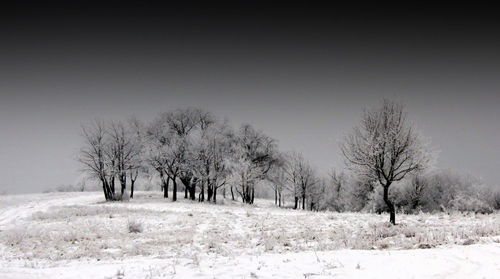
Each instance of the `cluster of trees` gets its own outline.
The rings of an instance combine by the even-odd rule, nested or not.
[[[231,193],[232,198],[240,196],[244,203],[254,203],[256,184],[267,179],[267,174],[277,162],[279,157],[275,140],[255,129],[251,125],[245,124],[235,131],[227,123],[216,118],[212,113],[196,108],[187,108],[161,113],[152,123],[145,124],[134,118],[126,123],[96,121],[82,129],[85,142],[79,158],[87,173],[101,182],[106,200],[123,200],[128,185],[130,185],[130,198],[133,198],[134,184],[139,175],[157,176],[166,199],[171,191],[173,201],[177,201],[178,185],[182,185],[185,198],[216,202],[218,193],[222,188],[224,195]],[[120,186],[120,193],[114,190],[118,181]]]
[[[300,208],[314,210],[319,210],[322,199],[323,200],[326,187],[325,181],[319,177],[314,169],[307,160],[305,160],[302,154],[295,152],[283,154],[282,153],[278,164],[275,164],[269,175],[269,181],[274,193],[275,204],[280,207],[285,205],[285,199],[292,199],[293,208],[296,209]]]
[[[101,182],[104,195],[106,200],[115,200],[124,198],[125,191],[127,184],[127,178],[130,177],[131,194],[133,197],[133,188],[139,172],[142,167],[141,156],[142,148],[140,138],[137,133],[134,133],[133,126],[134,120],[127,125],[121,122],[113,122],[107,123],[97,120],[90,125],[82,127],[84,139],[84,146],[81,150],[79,160],[89,174]],[[120,186],[120,190],[119,194],[116,193],[116,186]]]
[[[279,151],[275,140],[248,124],[244,124],[238,129],[234,129],[225,121],[221,121],[212,113],[196,108],[185,108],[162,113],[150,123],[143,123],[136,119],[132,119],[126,122],[113,122],[95,121],[83,127],[84,146],[81,150],[79,159],[88,174],[100,182],[106,200],[119,200],[133,197],[135,183],[139,176],[155,177],[166,199],[171,194],[171,200],[176,202],[178,193],[184,191],[184,198],[194,200],[216,202],[218,193],[230,196],[233,200],[240,198],[242,202],[252,204],[255,198],[256,187],[269,187],[274,190],[276,205],[285,206],[285,199],[292,199],[295,209],[319,209],[320,199],[326,185],[317,175],[314,169],[299,152],[284,153]],[[126,196],[126,189],[130,189],[130,196]],[[121,187],[119,192],[116,186]]]
[[[216,202],[218,193],[222,192],[223,196],[230,195],[232,199],[241,198],[242,202],[250,204],[254,202],[257,187],[266,187],[273,192],[276,205],[292,207],[296,209],[348,211],[371,210],[378,212],[389,212],[391,223],[396,224],[395,215],[397,208],[406,212],[442,210],[448,208],[486,212],[500,206],[499,191],[479,189],[477,181],[467,180],[443,173],[426,173],[432,158],[421,137],[407,120],[405,111],[402,105],[384,99],[381,108],[365,111],[360,124],[340,145],[349,173],[332,172],[328,178],[320,177],[315,170],[300,153],[293,152],[285,153],[278,150],[276,141],[248,124],[243,124],[239,129],[235,129],[209,112],[196,108],[178,109],[162,113],[150,123],[144,123],[134,118],[125,123],[96,121],[82,128],[85,143],[79,158],[87,173],[100,182],[106,201],[133,198],[134,185],[139,176],[156,178],[165,197],[176,201],[179,190],[184,192],[184,198],[194,200]],[[130,196],[124,195],[130,186]],[[285,205],[287,200],[293,203]],[[120,191],[115,190],[118,184]]]

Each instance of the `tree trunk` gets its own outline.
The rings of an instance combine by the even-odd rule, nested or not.
[[[126,175],[120,174],[119,181],[120,179],[121,189],[121,195],[122,197],[124,193],[126,188]]]
[[[115,193],[115,179],[114,175],[111,179],[110,187],[111,193],[111,195],[112,193],[111,198],[114,199]]]
[[[296,210],[298,207],[298,199],[299,201],[298,197],[293,198],[295,199],[294,209]]]
[[[384,190],[383,197],[386,204],[389,210],[390,216],[390,224],[391,222],[394,226],[396,224],[395,215],[395,208],[394,204],[390,201],[388,196],[390,183],[389,183],[383,186]]]
[[[250,204],[253,204],[254,202],[255,190],[253,186],[251,190],[251,195]]]
[[[185,185],[184,187],[184,198],[187,199],[188,199],[188,189]]]
[[[207,186],[207,201],[210,202],[212,200],[213,196],[213,188],[215,187],[208,185]]]
[[[250,185],[243,184],[242,198],[242,202],[245,203],[250,204],[252,203],[253,189],[253,184],[251,188]]]
[[[231,186],[230,189],[232,197],[233,202],[235,199],[234,195],[233,186]]]
[[[107,191],[107,200],[115,200],[114,189],[113,182],[115,181],[110,178],[106,179],[107,178],[103,178],[103,188],[104,186],[106,193]]]
[[[183,184],[187,190],[188,194],[189,192],[189,197],[191,200],[195,200],[196,198],[195,191],[196,193],[196,182],[191,180],[192,178],[193,177],[188,175],[186,176],[184,175],[180,177],[180,180]]]
[[[195,185],[191,185],[191,187],[189,189],[189,196],[191,200],[195,200],[196,198],[195,193],[196,195],[196,189]]]
[[[102,184],[103,186],[103,190],[105,198],[106,201],[110,200],[110,193],[109,188],[107,182],[107,180],[105,179],[101,179]]]
[[[161,186],[161,190],[164,192],[164,198],[168,198],[168,189],[166,189],[167,187],[168,182],[168,178],[167,177],[167,182],[166,184],[165,179],[164,173],[163,171],[159,171],[160,175]]]
[[[133,198],[134,190],[134,188],[135,180],[131,180],[131,187],[130,198]]]
[[[170,179],[168,176],[165,183],[165,180],[163,180],[163,186],[164,194],[164,198],[168,198],[168,191]]]
[[[245,203],[249,203],[250,195],[250,189],[248,185],[244,184],[243,187],[244,188],[242,200]]]
[[[302,198],[302,209],[305,210],[306,206],[305,208],[306,201],[305,203],[306,199],[305,195],[303,195]]]
[[[177,183],[175,175],[172,180],[173,184],[173,190],[172,197],[172,201],[177,201]]]
[[[217,191],[217,187],[214,186],[213,189],[213,202],[216,203],[216,197]]]
[[[277,189],[274,190],[275,200],[275,205],[279,204],[278,203],[278,193]]]
[[[254,185],[243,184],[242,202],[249,204],[252,204],[254,200]]]
[[[109,200],[115,200],[115,196],[114,191],[112,188],[112,186],[108,183],[110,182],[106,182],[107,189],[108,193],[108,196]]]
[[[201,190],[199,194],[199,202],[203,202],[205,197],[204,194],[205,194],[204,190],[205,186],[205,181],[202,180],[201,183]]]
[[[281,192],[279,192],[278,199],[278,207],[281,207]]]
[[[131,189],[130,198],[133,198],[134,190],[134,186],[136,181],[138,177],[139,171],[137,170],[136,169],[135,176],[134,178],[134,174],[135,173],[131,172],[130,173]]]

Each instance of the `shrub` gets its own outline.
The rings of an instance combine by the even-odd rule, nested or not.
[[[467,211],[484,214],[490,214],[493,212],[493,208],[484,201],[474,196],[461,194],[450,201],[450,207],[455,210],[462,212],[466,212]]]
[[[143,225],[140,221],[136,220],[128,220],[128,229],[129,233],[141,233],[143,230]]]

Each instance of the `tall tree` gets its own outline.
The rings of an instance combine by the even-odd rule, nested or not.
[[[209,113],[197,108],[186,108],[163,113],[149,126],[148,133],[150,149],[149,163],[159,174],[164,192],[164,196],[168,198],[168,189],[170,181],[173,185],[172,194],[172,200],[177,201],[177,179],[182,182],[186,190],[186,196],[194,200],[196,189],[199,179],[196,175],[198,171],[196,163],[200,160],[200,155],[197,151],[194,139],[200,135],[215,123],[215,118]]]
[[[267,178],[274,193],[275,205],[281,207],[284,201],[283,198],[283,192],[286,187],[287,183],[286,170],[286,156],[282,154],[278,154],[276,162],[269,172]]]
[[[220,123],[217,121],[210,125],[201,125],[201,130],[198,136],[193,142],[193,146],[192,150],[194,154],[192,157],[191,167],[195,175],[200,181],[198,184],[200,190],[199,199],[201,201],[205,200],[204,190],[206,189],[208,201],[216,202],[217,189],[226,185],[226,181],[230,171],[227,163],[232,142],[231,139],[231,131],[226,123]]]
[[[171,169],[183,184],[189,194],[189,198],[193,200],[195,199],[196,186],[198,181],[193,172],[193,170],[190,166],[190,162],[192,162],[191,154],[192,143],[191,138],[192,134],[206,125],[210,125],[212,123],[211,114],[198,108],[184,108],[162,114],[161,118],[163,119],[175,138],[175,149],[171,149],[175,155],[175,164],[171,165]],[[174,195],[176,200],[177,188],[176,180],[174,180]]]
[[[329,191],[330,196],[327,198],[326,205],[327,207],[337,211],[343,211],[345,208],[345,199],[346,189],[345,189],[347,185],[346,178],[345,174],[341,172],[340,173],[334,170],[332,170],[329,175],[329,180],[328,182],[330,186]]]
[[[165,198],[168,198],[168,187],[169,179],[167,175],[167,169],[171,164],[170,151],[170,147],[172,143],[172,134],[160,117],[147,127],[146,136],[146,140],[147,142],[145,151],[146,153],[145,160],[150,168],[159,175],[162,190]]]
[[[121,189],[120,199],[123,197],[127,183],[127,177],[129,173],[138,170],[138,161],[141,151],[141,146],[131,129],[121,122],[112,122],[109,124],[108,133],[110,138],[111,154],[113,157],[114,167],[115,167],[114,171],[120,183]],[[131,177],[135,182],[137,175],[132,174]]]
[[[101,181],[104,195],[106,200],[115,200],[115,195],[114,188],[110,185],[111,177],[113,176],[112,171],[113,166],[107,155],[109,147],[110,147],[106,132],[106,126],[104,122],[99,120],[97,120],[86,126],[82,126],[82,132],[84,140],[84,145],[80,152],[79,161],[83,166],[85,171],[91,176]]]
[[[128,119],[128,126],[132,144],[136,150],[136,153],[130,161],[129,163],[130,167],[129,171],[130,185],[130,198],[134,198],[134,190],[135,184],[141,172],[143,174],[147,172],[147,167],[145,164],[146,157],[145,155],[146,147],[147,141],[146,143],[145,126],[141,121],[134,117]]]
[[[302,206],[302,209],[306,209],[306,200],[312,188],[318,181],[315,174],[313,169],[310,165],[304,158],[302,154],[294,152],[288,156],[287,165],[285,170],[287,177],[289,188],[293,195],[295,204],[293,209],[297,209],[299,200]]]
[[[276,163],[276,144],[274,140],[261,132],[256,130],[250,124],[243,124],[239,131],[234,137],[234,142],[232,150],[232,155],[231,164],[234,180],[238,182],[238,186],[236,190],[241,197],[243,202],[252,204],[255,196],[255,187],[258,182],[264,180],[271,167]]]
[[[412,126],[407,122],[406,114],[402,105],[388,100],[384,100],[381,107],[375,110],[366,110],[363,115],[362,120],[359,126],[354,128],[353,132],[347,136],[341,146],[342,153],[349,168],[356,173],[360,175],[375,179],[383,186],[383,198],[388,208],[390,215],[390,223],[396,224],[395,213],[395,207],[389,196],[389,189],[393,182],[401,180],[408,174],[422,170],[428,165],[430,158],[429,154],[423,144],[421,139]]]

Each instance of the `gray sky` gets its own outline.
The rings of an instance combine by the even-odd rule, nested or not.
[[[111,17],[106,13],[82,12],[46,14],[33,12],[11,14],[2,21],[0,52],[0,189],[10,193],[35,192],[59,185],[74,183],[79,175],[79,166],[75,159],[81,144],[80,125],[95,118],[124,119],[133,115],[147,121],[161,111],[184,106],[199,106],[227,118],[236,126],[243,122],[250,123],[278,140],[281,150],[300,150],[323,174],[332,168],[343,168],[337,142],[358,123],[363,107],[376,106],[383,97],[393,98],[407,105],[410,119],[430,141],[432,148],[439,151],[437,167],[448,168],[480,177],[488,184],[499,185],[500,147],[500,43],[497,24],[488,17],[455,17],[442,19],[411,14],[392,18],[384,15],[331,17],[323,14],[289,12],[277,14],[273,10],[258,15],[238,10],[183,10],[170,17],[147,10],[124,10]]]

